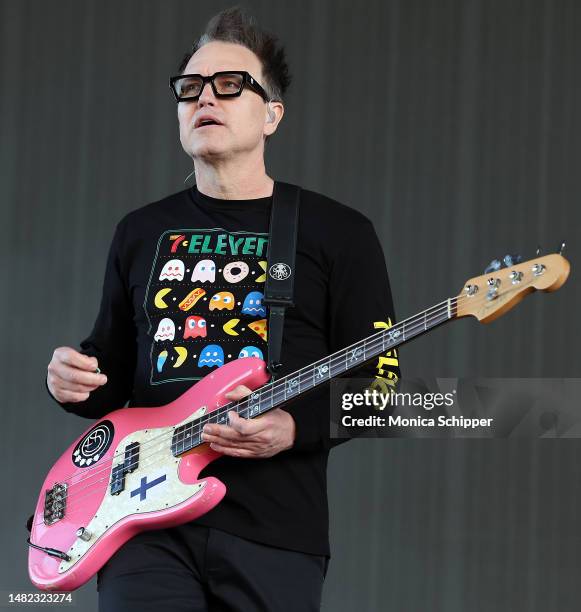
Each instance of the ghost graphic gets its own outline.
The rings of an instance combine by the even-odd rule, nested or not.
[[[208,282],[213,283],[215,280],[216,268],[215,263],[211,260],[200,260],[195,266],[191,277],[191,281]]]
[[[242,313],[247,314],[253,316],[266,317],[266,308],[262,305],[262,301],[264,297],[263,293],[256,291],[251,292],[245,297],[242,309]]]
[[[259,357],[257,358],[263,359],[263,354],[261,350],[257,347],[250,345],[242,348],[239,353],[238,358],[254,357]]]
[[[154,341],[172,340],[173,342],[175,335],[175,325],[173,321],[169,318],[163,318],[160,322],[157,330],[154,336]]]
[[[218,310],[222,310],[224,309],[231,310],[234,308],[235,302],[233,294],[230,292],[222,291],[224,292],[219,292],[212,296],[209,305],[209,311]]]
[[[165,263],[159,276],[159,280],[167,280],[171,281],[176,280],[180,281],[184,279],[185,268],[182,260],[176,259],[172,259]]]
[[[198,367],[202,367],[206,366],[210,368],[214,367],[218,367],[224,365],[224,352],[222,348],[218,345],[207,345],[201,352],[198,361]]]
[[[185,321],[184,328],[184,339],[191,338],[202,337],[206,337],[207,334],[206,321],[203,317],[194,315],[188,317]]]

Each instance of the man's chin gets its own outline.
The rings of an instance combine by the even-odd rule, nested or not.
[[[223,158],[227,156],[228,150],[216,143],[204,143],[197,146],[192,149],[190,154],[193,159],[206,160],[214,160]]]

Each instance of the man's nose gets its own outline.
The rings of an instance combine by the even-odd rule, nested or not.
[[[214,103],[216,99],[210,81],[203,84],[198,101],[198,102],[202,104],[209,103]]]

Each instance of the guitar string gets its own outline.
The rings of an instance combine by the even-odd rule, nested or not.
[[[381,336],[381,344],[382,348],[379,352],[386,349],[383,343],[384,337],[386,335],[390,332],[396,331],[396,328],[400,326],[404,328],[404,334],[402,334],[403,339],[402,342],[396,343],[391,348],[395,348],[406,341],[405,338],[405,325],[409,322],[414,321],[414,325],[417,322],[413,319],[423,319],[423,326],[425,331],[427,331],[427,314],[431,311],[436,311],[430,313],[430,323],[435,319],[441,316],[442,312],[438,313],[438,307],[440,311],[447,310],[448,314],[447,318],[442,320],[441,323],[451,319],[451,315],[450,308],[453,302],[456,308],[459,300],[463,298],[470,297],[462,293],[462,295],[451,298],[440,304],[445,304],[444,308],[439,308],[439,305],[437,305],[427,309],[421,313],[413,316],[401,322],[396,325],[381,331],[344,348],[331,355],[330,355],[319,361],[327,362],[331,371],[333,366],[331,365],[332,361],[336,361],[341,360],[345,357],[346,359],[346,354],[349,348],[356,345],[363,344],[364,351],[368,348],[366,347],[368,340],[370,345],[375,344],[375,346],[370,350],[375,350],[379,344],[379,342],[375,342],[375,337]],[[314,369],[314,366],[319,362],[315,362],[307,366],[290,375],[271,384],[272,387],[271,402],[273,402],[273,406],[277,404],[274,399],[274,390],[276,386],[282,386],[279,384],[287,378],[293,379],[301,377],[302,370],[309,369]],[[105,480],[104,478],[85,486],[79,490],[75,490],[75,497],[82,491]],[[237,413],[241,414],[251,408],[247,401],[242,400],[237,403],[236,406],[239,406],[245,403],[247,404]],[[160,452],[166,452],[168,449],[160,449],[152,453],[141,458],[141,459],[146,460],[151,458],[156,455]],[[197,435],[201,433],[201,427],[202,423],[201,419],[195,424],[200,430]],[[487,295],[483,298],[481,297],[473,300],[473,303],[478,301],[479,303],[483,299],[487,299]],[[81,480],[74,483],[75,485],[84,480],[98,474],[93,474],[86,478]],[[197,444],[192,446],[191,449],[204,443],[200,440]],[[219,411],[217,410],[207,416],[212,417]],[[229,409],[229,406],[222,406],[219,410]],[[141,467],[148,467],[152,465],[152,461],[145,465]],[[108,467],[104,467],[99,471],[109,471]],[[337,358],[332,357],[338,353],[342,354]],[[410,331],[415,331],[414,326],[410,326]],[[92,493],[84,494],[83,498],[85,498]],[[74,514],[74,510],[69,512],[69,516]],[[162,438],[165,434],[161,434],[157,438]],[[41,524],[45,521],[40,521],[34,524]],[[68,494],[65,494],[65,499],[68,499]],[[346,367],[347,371],[352,368]],[[286,392],[285,397],[284,401],[287,399]],[[374,339],[372,343],[371,341],[372,337]],[[518,288],[523,287],[521,284]],[[457,309],[455,315],[457,317]],[[71,499],[74,497],[72,494]],[[419,326],[415,326],[416,329]],[[331,379],[334,376],[330,376]],[[435,317],[432,315],[436,314]],[[421,324],[419,327],[421,328]],[[366,359],[363,363],[365,363]],[[172,438],[173,440],[173,433]]]
[[[239,407],[244,403],[248,404],[247,398],[256,393],[262,395],[267,387],[272,387],[271,400],[274,405],[274,388],[284,382],[285,386],[288,378],[292,380],[297,378],[301,379],[303,370],[314,370],[318,363],[322,365],[327,365],[332,369],[331,362],[335,359],[332,357],[338,353],[347,353],[350,348],[356,345],[363,344],[364,353],[367,350],[366,343],[379,336],[383,336],[396,331],[399,326],[403,327],[403,341],[392,346],[393,349],[405,342],[405,325],[415,319],[423,318],[425,327],[427,318],[426,317],[428,312],[437,309],[443,304],[445,309],[450,307],[454,300],[456,307],[458,300],[470,297],[473,297],[463,293],[448,299],[404,320],[389,328],[380,331],[339,350],[328,356],[312,363],[274,382],[267,383],[244,398],[235,402],[230,402],[190,423],[179,427],[185,428],[179,433],[184,433],[189,425],[190,430],[196,427],[201,430],[200,426],[214,420],[217,416],[234,408]],[[114,454],[110,460],[99,466],[89,467],[86,471],[96,469],[100,469],[98,473],[105,470],[109,470],[108,463],[112,463],[116,459],[125,454],[125,449],[122,453]],[[140,447],[140,452],[149,445],[153,444],[159,439],[166,435],[165,432],[151,439]],[[89,473],[86,477],[81,479],[73,484],[77,484],[95,475]],[[245,410],[250,408],[252,405],[244,406],[243,410],[237,411],[239,415]],[[479,297],[474,299],[472,303],[482,301],[482,293]],[[524,285],[520,283],[512,289],[522,288]],[[343,355],[336,358],[342,359]],[[354,366],[345,368],[348,370]],[[181,440],[182,444],[186,437]],[[311,388],[317,386],[313,384]],[[436,313],[430,313],[431,316]],[[299,389],[300,387],[300,380],[299,381]]]
[[[301,378],[305,370],[314,370],[318,364],[332,367],[337,363],[344,360],[349,349],[359,344],[363,345],[366,352],[377,339],[383,341],[383,337],[389,333],[399,332],[398,327],[406,325],[409,329],[405,330],[409,332],[412,328],[408,324],[414,319],[421,319],[426,324],[428,320],[422,312],[421,315],[415,315],[389,328],[382,330],[333,353],[286,376],[271,383],[267,383],[252,393],[257,393],[268,396],[268,388],[286,387],[289,379]],[[196,424],[205,424],[219,416],[225,414],[234,407],[235,402],[228,403],[196,420]],[[430,313],[430,323],[447,311],[447,299],[443,308],[437,305],[425,310],[426,315],[430,310],[439,309],[439,311]],[[167,435],[164,433],[151,439],[140,447],[140,452],[149,444],[157,442],[158,438]],[[111,461],[124,456],[124,451],[112,456]],[[85,469],[85,473],[101,467],[96,465]],[[240,404],[245,403],[249,396],[236,401]],[[187,423],[180,427],[187,427]],[[457,299],[452,297],[450,301]],[[342,353],[339,357],[336,353]]]
[[[399,332],[399,327],[408,326],[415,319],[427,320],[425,315],[429,313],[430,321],[444,313],[448,308],[448,302],[452,303],[465,296],[457,296],[433,306],[420,314],[415,315],[388,328],[380,331],[339,350],[321,359],[299,369],[275,381],[267,383],[251,393],[268,394],[268,387],[286,386],[288,379],[302,377],[305,370],[314,370],[319,365],[327,365],[344,359],[344,354],[357,345],[363,344],[365,351],[371,343],[390,333]],[[244,403],[248,397],[225,404],[218,409],[208,413],[199,419],[198,423],[205,424],[215,419],[215,417],[223,414],[233,408],[236,403]],[[148,445],[156,442],[158,437],[154,437],[140,447],[140,452]],[[124,451],[116,454],[110,459],[111,462],[124,456]],[[85,472],[102,467],[102,465],[85,468]],[[439,308],[440,312],[429,312]],[[343,354],[337,357],[338,352]],[[398,346],[394,343],[393,347]]]
[[[111,481],[109,475],[110,471],[110,467],[104,467],[98,472],[94,473],[70,485],[75,487],[74,491],[69,494],[68,492],[63,495],[63,501],[72,500],[78,505],[83,500],[93,494],[99,493],[103,490],[96,486],[105,481]],[[148,468],[154,465],[155,461],[149,461],[147,464],[146,461],[162,453],[167,452],[168,447],[158,449],[148,455],[137,458],[138,463],[135,465],[141,465],[141,468]],[[104,472],[108,472],[103,477],[88,484],[80,488],[76,485]],[[168,440],[174,436],[164,433],[157,437],[160,439],[165,437]],[[74,511],[67,510],[67,516],[74,516]],[[246,406],[240,413],[245,413],[250,406]],[[381,340],[375,344],[378,346],[383,345]],[[45,522],[41,520],[34,524],[39,525]],[[196,446],[200,445],[204,442],[200,441]],[[392,328],[383,331],[394,330]],[[284,394],[279,394],[282,398]],[[423,322],[422,325],[417,327],[423,327]],[[96,468],[101,466],[95,466]]]
[[[405,324],[410,328],[406,331],[414,333],[418,329],[422,328],[427,329],[428,322],[431,324],[434,320],[442,316],[453,305],[461,298],[466,296],[461,295],[441,303],[445,306],[439,309],[437,305],[432,307],[420,314],[409,318],[391,327],[381,331],[350,346],[339,350],[342,355],[338,358],[332,358],[336,353],[332,354],[320,361],[328,362],[330,369],[332,369],[334,364],[332,362],[338,363],[339,361],[343,362],[346,356],[344,353],[352,346],[356,344],[364,344],[365,350],[374,350],[380,346],[383,346],[383,336],[390,332],[396,331],[396,328]],[[85,476],[79,480],[71,484],[76,487],[73,493],[63,495],[64,499],[72,499],[88,488],[103,481],[104,478],[89,484],[79,489],[78,484],[85,481],[106,471],[108,475],[110,469],[110,465],[96,466],[90,470],[96,469],[97,471]],[[283,395],[284,391],[280,393],[280,387],[285,386],[280,384],[285,379],[280,379],[273,384],[272,391],[271,400],[275,405]],[[145,461],[158,454],[167,451],[167,449],[159,449],[148,455],[140,456],[136,457],[138,461]],[[223,412],[231,409],[233,405],[226,405],[217,410],[206,415],[211,418],[220,410]],[[204,420],[200,419],[195,421],[195,427],[199,429],[197,436],[201,431],[201,426],[206,423],[209,419]],[[312,369],[312,366],[306,366],[292,375],[288,378],[296,378],[300,376],[299,372],[306,369]],[[170,437],[166,431],[155,438],[160,442],[165,436],[168,440]],[[250,405],[244,405],[238,414],[245,414],[252,406]],[[427,317],[428,311],[438,308],[435,312],[430,313],[430,318]],[[237,405],[248,404],[243,398]],[[112,463],[115,457],[105,463],[107,464]],[[420,325],[410,325],[412,321],[414,323],[420,323]],[[201,441],[193,447],[200,445],[204,442]],[[441,322],[449,320],[449,316]],[[148,441],[152,444],[155,439]],[[396,349],[396,344],[391,347]],[[279,389],[274,393],[277,386]],[[174,437],[172,432],[171,438]],[[418,319],[414,322],[413,319]]]
[[[385,330],[382,330],[376,334],[357,342],[349,346],[353,346],[356,344],[365,344],[365,350],[367,350],[367,346],[368,340],[377,336],[382,336],[389,332],[393,332],[397,326],[402,326],[410,322],[414,319],[423,319],[424,323],[424,329],[427,330],[427,313],[431,310],[437,309],[437,306],[434,306],[420,314],[409,318],[394,326]],[[81,482],[85,481],[105,471],[109,472],[108,460],[105,465],[101,466],[96,466],[88,469],[98,469],[97,473],[93,473],[85,476],[78,481],[71,484],[77,485]],[[459,298],[465,297],[467,296],[462,295],[454,298],[450,298],[450,300],[446,300],[446,304],[445,308],[440,308],[440,313],[435,313],[431,313],[430,318],[430,323],[436,318],[442,314],[444,310],[451,306],[453,301],[457,302]],[[201,432],[201,426],[206,423],[209,419],[204,420],[200,419],[189,425],[191,430],[193,424],[199,430],[196,435],[199,435]],[[103,480],[103,479],[92,483],[87,485],[80,490],[77,486],[73,494],[70,495],[70,499],[79,494],[84,490],[91,486]],[[146,460],[151,457],[159,453],[168,450],[166,449],[159,449],[149,455],[138,457],[137,456],[137,460]],[[280,398],[280,394],[277,390],[276,396],[277,396],[275,401],[275,396],[274,389],[277,385],[275,384],[270,398],[274,405]],[[252,406],[250,405],[244,405],[238,413],[243,414],[247,412]],[[167,432],[165,432],[156,437],[156,438],[160,440],[166,437],[169,439]],[[225,405],[220,408],[221,411],[227,411],[233,406],[229,405]],[[417,328],[422,326],[419,326],[410,327],[408,331],[412,331],[413,334]],[[321,361],[328,361],[329,365],[333,360],[329,358],[332,357],[331,355]],[[333,361],[342,361],[346,355],[341,355],[339,358]],[[207,415],[211,418],[219,411],[217,410]],[[199,442],[191,447],[189,448],[193,448],[200,445],[204,443],[200,440]],[[248,402],[244,402],[244,400],[238,402],[237,406],[241,406],[245,403],[248,404]],[[290,378],[297,378],[301,376],[297,373],[292,376],[289,375]],[[339,353],[345,353],[349,347],[346,347],[346,349],[340,349]],[[375,339],[373,342],[374,345],[373,350],[379,345],[379,342],[375,343]],[[296,372],[300,372],[305,369],[310,369],[310,366],[307,366]],[[443,319],[441,322],[447,321],[450,317],[448,315],[447,319]],[[283,381],[283,378],[276,382],[279,383]],[[69,495],[65,494],[65,499],[69,497]],[[372,342],[369,342],[370,348],[371,349]],[[400,344],[392,346],[394,348]],[[331,370],[334,365],[330,365]],[[278,384],[278,388],[283,385]],[[152,443],[153,439],[148,442]],[[433,314],[437,314],[434,318]],[[131,464],[127,467],[132,467]],[[172,439],[174,437],[172,432]],[[287,397],[285,394],[285,399]],[[184,442],[185,440],[180,441]]]
[[[393,349],[405,342],[405,326],[409,324],[423,321],[424,330],[427,331],[428,313],[430,313],[430,323],[439,317],[446,311],[448,311],[448,317],[440,322],[444,322],[451,318],[451,307],[453,304],[456,308],[459,300],[464,298],[473,297],[463,294],[450,298],[438,304],[427,309],[421,313],[412,316],[389,328],[380,331],[339,350],[332,354],[312,364],[306,366],[287,376],[272,383],[268,383],[256,392],[260,392],[266,387],[270,385],[272,387],[272,391],[270,400],[275,406],[278,401],[280,393],[277,391],[275,401],[275,388],[283,386],[286,387],[285,379],[296,379],[302,376],[301,372],[308,369],[312,371],[318,362],[326,362],[332,371],[332,362],[342,361],[347,356],[346,354],[352,346],[363,344],[364,351],[368,349],[367,345],[369,342],[370,350],[374,350],[381,343],[383,350],[387,350],[383,343],[384,336],[397,330],[398,327],[404,327],[403,341],[392,345]],[[190,424],[190,429],[194,426],[200,430],[196,435],[201,434],[201,426],[214,418],[217,413],[222,412],[227,412],[235,406],[239,407],[243,405],[242,409],[238,411],[238,414],[243,414],[252,407],[246,400],[248,398],[244,398],[234,405],[232,403],[225,405],[214,411],[208,414],[205,420],[201,418]],[[115,455],[102,466],[95,466],[89,470],[98,469],[97,472],[87,475],[71,485],[77,485],[81,482],[85,481],[110,469],[108,464],[113,462],[115,458],[122,454]],[[105,480],[101,479],[91,483],[80,489],[76,488],[73,494],[69,495],[71,499],[88,488]],[[164,452],[168,449],[159,449],[148,455],[137,457],[138,461],[142,460],[144,461],[156,455],[160,452]],[[170,438],[165,432],[148,442],[152,444],[157,438],[160,442],[163,437]],[[418,327],[410,325],[408,332],[414,333],[417,328],[422,327],[421,323]],[[486,295],[473,299],[473,303],[482,301],[487,298]],[[204,443],[201,441],[189,448],[194,448]],[[65,500],[69,498],[68,493],[64,495]],[[376,345],[371,349],[371,344]],[[337,353],[342,353],[336,358]],[[287,397],[285,392],[284,402]],[[381,341],[376,343],[376,339]],[[521,284],[518,288],[523,287]],[[366,359],[361,365],[367,361]],[[284,381],[285,385],[281,385]],[[347,367],[347,370],[352,368]],[[174,437],[172,432],[172,439]],[[148,444],[146,443],[143,448]],[[132,467],[130,463],[129,467]],[[42,523],[42,521],[36,524]]]
[[[359,344],[364,344],[365,350],[376,340],[388,333],[399,332],[398,328],[408,324],[414,319],[420,319],[424,320],[424,312],[404,320],[389,328],[380,331],[339,350],[292,373],[282,378],[272,382],[267,383],[252,393],[259,393],[263,395],[267,395],[268,387],[279,387],[286,386],[287,379],[302,378],[305,370],[314,370],[317,364],[324,365],[329,365],[343,359],[344,355],[337,357],[337,353],[346,353],[353,347]],[[236,401],[225,404],[200,418],[199,423],[205,424],[221,414],[233,408]],[[440,304],[446,304],[446,307],[442,308],[438,304],[426,310],[426,314],[431,310],[439,309],[443,313],[447,306],[448,299]],[[140,447],[140,452],[148,445],[157,442],[158,436],[156,436]],[[124,451],[115,454],[109,461],[113,461],[123,456]],[[85,468],[85,473],[101,467],[96,465],[92,467]],[[434,315],[439,316],[438,311],[430,313],[431,319]],[[243,403],[248,398],[242,398],[238,403]],[[450,298],[451,301],[458,298]],[[167,435],[164,433],[159,436]]]

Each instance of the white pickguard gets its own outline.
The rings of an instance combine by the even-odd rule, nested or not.
[[[117,495],[112,495],[109,488],[98,511],[88,525],[79,525],[87,530],[91,536],[87,542],[78,537],[68,551],[69,561],[63,560],[59,567],[59,574],[67,571],[79,561],[113,525],[127,516],[164,510],[182,503],[186,500],[200,493],[206,485],[205,481],[195,484],[185,484],[180,481],[178,475],[178,465],[181,459],[173,456],[169,442],[172,437],[174,429],[187,422],[200,417],[207,411],[203,406],[194,414],[175,426],[137,431],[127,436],[118,445],[117,449],[123,449],[133,442],[138,442],[140,446],[138,467],[132,472],[126,473],[123,491]],[[111,481],[113,468],[124,459],[122,452],[118,461],[114,462],[108,474],[108,482]]]

